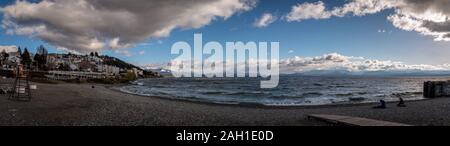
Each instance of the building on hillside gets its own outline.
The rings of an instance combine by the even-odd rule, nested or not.
[[[102,72],[115,76],[115,75],[119,75],[120,74],[120,70],[122,70],[118,67],[107,65],[97,65],[97,68],[98,72]]]
[[[21,62],[21,58],[18,56],[14,56],[16,55],[12,56],[9,56],[8,61],[8,63],[6,64],[14,65],[14,66]]]
[[[49,79],[56,80],[65,80],[84,79],[99,79],[106,78],[108,74],[104,73],[85,72],[67,71],[49,71],[47,75],[45,76]]]

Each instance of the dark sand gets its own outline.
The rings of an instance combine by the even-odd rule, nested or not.
[[[33,90],[33,100],[29,102],[15,102],[7,100],[7,95],[0,95],[0,125],[44,125],[61,125],[65,126],[80,125],[120,125],[177,126],[279,126],[326,125],[318,121],[311,121],[306,118],[306,114],[331,114],[363,117],[381,120],[417,125],[450,125],[450,98],[443,98],[411,102],[407,102],[407,107],[401,108],[396,107],[394,102],[389,104],[387,109],[371,109],[374,104],[358,105],[324,106],[306,107],[264,107],[229,105],[222,105],[173,100],[151,97],[146,97],[127,94],[112,90],[102,85],[95,85],[95,90],[88,84],[38,84],[38,90]]]

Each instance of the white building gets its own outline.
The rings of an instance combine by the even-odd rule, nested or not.
[[[107,65],[97,65],[97,68],[99,72],[103,72],[111,75],[118,75],[120,72],[120,68],[118,67]]]
[[[16,64],[20,62],[21,61],[20,57],[13,55],[11,56],[9,56],[8,59],[9,62],[12,63]]]

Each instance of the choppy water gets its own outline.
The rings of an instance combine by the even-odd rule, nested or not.
[[[449,80],[450,77],[316,77],[294,76],[281,76],[279,87],[272,89],[263,89],[259,88],[260,80],[252,79],[232,79],[228,78],[224,79],[213,79],[175,78],[149,79],[139,80],[143,85],[129,85],[118,88],[124,92],[147,96],[154,96],[179,99],[195,101],[210,102],[228,104],[259,104],[275,106],[316,105],[357,103],[376,102],[382,99],[389,101],[397,101],[399,96],[407,100],[418,100],[423,99],[422,94],[423,82],[428,81],[442,81]]]

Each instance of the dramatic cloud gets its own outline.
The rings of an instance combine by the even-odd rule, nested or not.
[[[0,52],[3,52],[4,51],[8,53],[11,52],[17,52],[18,50],[17,46],[0,46]]]
[[[266,13],[262,15],[261,18],[257,19],[254,23],[254,26],[260,28],[266,27],[268,26],[277,20],[277,17],[269,13]]]
[[[256,4],[255,0],[125,0],[43,0],[39,2],[31,2],[19,0],[14,4],[4,7],[0,9],[4,16],[2,23],[2,27],[10,34],[23,35],[37,37],[51,44],[64,49],[82,52],[100,51],[102,49],[113,49],[113,50],[131,47],[140,42],[145,40],[166,37],[175,29],[179,28],[184,29],[195,29],[209,24],[214,20],[218,18],[222,18],[226,19],[239,12],[250,10]]]
[[[401,62],[376,60],[366,59],[362,57],[345,56],[335,53],[314,57],[295,57],[281,60],[280,65],[280,71],[282,74],[305,73],[316,73],[321,71],[326,73],[329,72],[334,72],[338,71],[359,74],[357,73],[378,72],[403,72],[405,73],[414,71],[415,72],[442,71],[450,71],[450,65],[436,65],[438,66],[420,64],[422,65],[408,65]]]
[[[350,15],[355,16],[363,16],[380,12],[387,9],[394,9],[394,13],[388,16],[388,20],[392,22],[395,27],[408,31],[415,31],[428,36],[433,36],[436,41],[450,41],[450,1],[446,0],[351,0],[350,2],[340,7],[336,7],[329,9],[327,9],[324,3],[320,1],[315,3],[304,3],[293,6],[291,12],[283,18],[290,22],[295,21],[301,21],[309,19],[327,19],[333,17],[342,17]]]
[[[404,30],[411,31],[415,31],[428,36],[433,36],[436,41],[450,41],[450,1],[446,0],[428,0],[424,1],[412,0],[404,0],[400,7],[396,9],[396,13],[392,15],[388,18],[394,25],[396,27]]]

